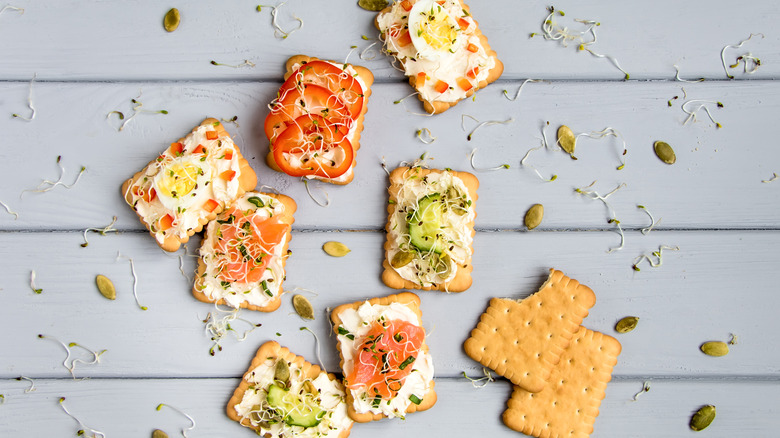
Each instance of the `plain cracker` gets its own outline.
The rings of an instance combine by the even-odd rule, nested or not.
[[[508,299],[493,298],[478,324],[464,344],[464,349],[470,357],[508,379],[513,383],[531,392],[539,392],[544,389],[552,371],[591,307],[595,304],[595,295],[591,289],[566,276],[560,271],[551,269],[549,278],[536,293],[520,301]]]
[[[593,427],[608,382],[612,379],[612,372],[622,348],[619,342],[613,337],[581,327],[561,357],[561,361],[554,369],[547,387],[539,393],[532,393],[516,386],[508,402],[508,408],[503,415],[503,421],[509,427],[525,434],[541,438],[586,438],[593,431]]]

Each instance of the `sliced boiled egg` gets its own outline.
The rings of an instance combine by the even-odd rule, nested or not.
[[[164,165],[153,179],[153,184],[158,198],[167,209],[175,211],[192,206],[197,201],[201,199],[200,193],[204,192],[208,182],[211,178],[211,169],[205,161],[200,161],[199,157],[193,156],[177,157]]]
[[[449,56],[456,52],[462,44],[460,28],[455,18],[448,13],[446,9],[433,0],[421,0],[416,2],[409,12],[408,26],[412,42],[420,58],[434,61],[438,61]]]

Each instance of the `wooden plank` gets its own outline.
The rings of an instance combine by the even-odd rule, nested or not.
[[[359,49],[349,59],[369,66],[380,81],[401,81],[402,75],[391,67],[388,57],[380,54],[372,61],[360,61],[358,54],[372,43],[360,37],[377,38],[373,13],[359,9],[354,2],[343,2],[338,5],[291,0],[278,11],[278,23],[285,31],[297,27],[296,16],[302,19],[305,26],[285,39],[275,38],[271,22],[271,7],[256,12],[256,3],[226,3],[217,8],[205,1],[178,5],[182,18],[180,28],[169,35],[162,27],[163,16],[171,5],[145,0],[118,5],[99,1],[60,1],[47,6],[28,0],[18,0],[12,4],[25,9],[24,15],[8,10],[0,18],[0,38],[13,43],[0,47],[0,58],[13,61],[0,64],[0,79],[27,80],[36,72],[41,80],[274,80],[281,74],[283,62],[292,54],[303,53],[340,60],[345,58],[354,44]],[[675,79],[674,63],[680,66],[683,78],[727,79],[719,56],[723,47],[739,43],[753,32],[766,35],[728,52],[730,64],[741,54],[750,52],[764,62],[753,76],[735,73],[741,79],[778,77],[780,67],[778,63],[780,36],[771,32],[780,14],[771,2],[752,3],[748,14],[743,3],[721,0],[705,4],[664,0],[630,7],[616,1],[580,4],[570,2],[554,5],[567,13],[554,19],[573,31],[585,30],[575,19],[598,20],[598,42],[591,47],[595,52],[615,57],[634,79]],[[557,42],[528,37],[531,32],[540,32],[549,6],[548,2],[482,2],[475,0],[468,2],[491,44],[506,65],[503,79],[593,79],[622,80],[624,75],[608,61],[578,51],[576,42],[564,47]],[[211,60],[236,65],[249,59],[256,67],[233,68],[210,65]]]
[[[774,117],[779,109],[780,86],[774,82],[743,82],[686,84],[687,99],[709,99],[725,103],[723,108],[712,107],[713,115],[724,128],[718,129],[700,111],[698,121],[683,125],[687,116],[680,108],[683,92],[678,84],[663,82],[529,84],[518,102],[507,101],[497,85],[483,91],[475,102],[465,102],[450,112],[429,119],[411,114],[404,109],[418,110],[418,103],[391,104],[409,91],[404,84],[386,84],[374,86],[357,162],[355,182],[343,187],[325,186],[331,202],[329,209],[316,206],[298,180],[268,169],[264,159],[268,146],[258,125],[267,113],[266,106],[276,91],[276,84],[234,83],[106,84],[100,83],[34,84],[36,119],[28,123],[17,119],[4,122],[7,147],[0,150],[0,199],[20,214],[19,219],[0,211],[0,228],[5,230],[76,229],[106,225],[115,214],[121,229],[141,229],[141,225],[118,192],[122,182],[207,116],[229,119],[238,114],[239,128],[227,125],[259,176],[260,184],[268,184],[295,198],[299,205],[295,226],[299,229],[378,229],[384,227],[387,178],[380,165],[383,156],[390,168],[428,152],[432,166],[470,170],[469,153],[478,147],[475,163],[480,168],[508,163],[512,168],[494,172],[476,172],[481,181],[476,225],[481,229],[520,229],[525,211],[534,203],[543,203],[547,209],[542,229],[604,229],[610,213],[601,203],[578,196],[573,189],[598,181],[594,188],[603,195],[624,182],[627,186],[609,199],[625,228],[648,227],[649,217],[636,204],[645,204],[665,228],[777,228],[780,224],[778,182],[761,183],[779,171],[780,149],[771,147]],[[559,175],[555,182],[545,183],[520,162],[530,148],[538,146],[546,120],[548,139],[553,143],[557,127],[564,123],[578,133],[598,131],[610,126],[619,131],[627,141],[626,167],[618,172],[623,144],[619,139],[578,139],[576,162],[561,152],[534,151],[527,161],[546,176]],[[36,187],[43,178],[57,179],[56,156],[61,155],[66,171],[64,181],[71,184],[82,164],[88,170],[72,191],[59,187],[48,193],[20,193]],[[28,84],[0,83],[0,113],[23,112]],[[140,95],[145,109],[170,111],[168,115],[141,114],[118,133],[121,120],[106,115],[116,110],[132,115],[130,99]],[[678,162],[670,167],[654,156],[652,144],[659,139],[675,147]],[[482,126],[468,142],[467,135],[478,124],[462,115],[470,115],[482,121],[514,119],[509,125]],[[437,140],[427,146],[415,137],[416,129],[429,128]],[[311,184],[314,194],[322,199],[318,183]],[[666,102],[674,96],[681,96],[670,109]]]
[[[0,316],[14,334],[5,340],[5,353],[0,358],[0,377],[70,377],[61,365],[66,353],[55,341],[37,338],[38,333],[55,337],[64,343],[77,342],[95,350],[108,349],[99,365],[76,367],[76,377],[238,377],[260,343],[276,339],[315,362],[317,345],[311,333],[299,329],[306,326],[318,335],[322,360],[328,370],[336,370],[338,361],[326,310],[337,305],[393,293],[380,282],[383,234],[375,232],[329,233],[295,233],[292,241],[285,290],[304,288],[316,311],[316,321],[304,321],[294,314],[288,294],[279,310],[269,315],[242,311],[245,320],[263,324],[242,343],[229,336],[223,343],[226,349],[210,358],[211,343],[201,322],[214,307],[197,301],[190,294],[190,283],[179,271],[179,258],[163,254],[148,235],[136,233],[91,237],[88,248],[79,247],[83,237],[78,233],[12,233],[3,235],[0,262],[6,273],[0,285],[4,303]],[[481,367],[462,352],[462,345],[492,297],[522,298],[536,291],[553,266],[594,289],[598,299],[584,325],[615,336],[624,344],[616,372],[619,376],[779,376],[780,350],[766,347],[775,332],[774,313],[780,303],[772,273],[777,267],[772,255],[780,243],[779,233],[756,231],[703,231],[699,232],[653,232],[646,237],[637,232],[627,236],[626,248],[608,255],[606,249],[619,243],[619,235],[610,232],[524,233],[477,233],[474,245],[474,286],[462,294],[421,292],[423,316],[438,375],[444,377],[481,373]],[[657,250],[660,244],[677,245],[681,250],[664,252],[663,266],[654,269],[642,261],[640,273],[630,268],[636,256]],[[707,357],[698,350],[700,343],[712,340],[728,341],[732,333],[739,337],[728,357]],[[108,301],[99,295],[93,282],[96,274],[108,275],[117,287],[117,301]],[[343,241],[353,251],[344,258],[330,258],[320,248],[327,240]],[[620,318],[630,315],[641,317],[639,327],[631,334],[616,335],[612,328]],[[116,259],[117,251],[134,259],[139,300],[149,310],[143,311],[134,303],[129,261]],[[29,288],[31,269],[37,272],[36,286],[44,290],[39,296]],[[188,273],[194,270],[195,260],[188,256],[183,263]],[[249,325],[235,321],[232,325],[240,333]],[[77,357],[90,359],[82,350]]]
[[[6,400],[0,408],[4,414],[0,424],[0,433],[6,436],[59,436],[76,433],[79,425],[64,413],[58,403],[59,397],[66,396],[65,407],[86,425],[113,437],[148,436],[152,430],[159,428],[176,437],[181,429],[191,427],[187,418],[166,407],[154,410],[162,402],[185,412],[195,420],[197,426],[189,432],[189,436],[254,436],[253,432],[228,419],[223,408],[239,379],[103,379],[80,381],[35,379],[35,392],[23,393],[30,383],[12,380],[0,382]],[[632,402],[633,395],[642,388],[642,379],[612,381],[608,387],[592,437],[657,437],[680,436],[690,433],[688,426],[691,415],[703,404],[714,404],[717,409],[717,417],[705,433],[721,436],[740,436],[746,433],[758,436],[767,436],[777,429],[780,410],[775,402],[780,385],[779,381],[699,380],[651,380],[651,390]],[[508,382],[500,380],[476,390],[464,379],[437,379],[438,403],[429,411],[410,415],[404,420],[391,420],[353,425],[351,437],[394,437],[424,432],[440,436],[467,436],[516,437],[521,435],[504,426],[500,418],[511,390]]]

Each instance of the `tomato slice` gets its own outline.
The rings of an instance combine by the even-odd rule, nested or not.
[[[271,146],[275,162],[286,174],[297,177],[310,175],[328,178],[335,178],[341,176],[351,167],[354,157],[354,151],[351,144],[344,134],[339,129],[325,118],[314,114],[308,114],[296,118],[293,123],[278,136]]]
[[[296,70],[286,81],[280,89],[280,95],[287,89],[300,88],[305,85],[312,84],[324,87],[337,96],[347,107],[353,120],[358,118],[363,108],[364,98],[362,87],[356,79],[344,70],[328,62],[316,60],[308,62]]]
[[[334,94],[322,86],[311,84],[305,84],[301,87],[296,87],[281,89],[277,98],[271,105],[271,111],[265,121],[265,132],[272,144],[276,137],[297,119],[304,115],[317,115],[328,120],[333,125],[346,134],[353,123],[349,110],[343,102]]]

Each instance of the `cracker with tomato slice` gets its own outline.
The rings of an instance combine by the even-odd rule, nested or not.
[[[283,282],[286,277],[285,269],[296,203],[289,197],[279,194],[247,192],[229,207],[223,211],[207,226],[200,250],[197,272],[192,292],[199,301],[228,305],[234,308],[243,308],[264,312],[275,311],[280,305],[283,292]]]
[[[193,235],[245,192],[254,188],[257,183],[257,176],[232,139],[222,123],[213,118],[207,118],[188,135],[173,143],[146,167],[124,182],[121,188],[122,195],[163,250],[174,252]]]
[[[345,438],[349,436],[353,422],[347,414],[344,390],[341,380],[274,341],[268,341],[259,348],[248,369],[227,404],[226,411],[229,418],[267,438],[277,438],[295,436],[304,437]]]
[[[349,416],[357,422],[367,422],[389,417],[404,418],[406,414],[431,408],[437,401],[433,376],[433,362],[426,343],[419,297],[411,292],[403,292],[398,294],[340,305],[331,312],[331,320],[337,336],[340,364],[345,380]]]
[[[419,167],[399,167],[390,173],[388,216],[382,279],[387,286],[396,289],[416,289],[461,292],[467,290],[472,284],[472,262],[475,210],[479,180],[471,173],[448,170],[426,169]]]
[[[469,6],[459,0],[401,0],[379,12],[375,24],[385,45],[385,51],[393,56],[402,66],[411,86],[416,90],[426,112],[431,114],[442,113],[462,100],[472,96],[474,92],[497,80],[503,72],[503,65],[481,31],[477,22],[471,14]]]
[[[288,59],[286,66],[285,81],[274,100],[270,105],[271,111],[265,121],[264,128],[270,144],[266,162],[273,169],[292,176],[311,178],[339,185],[348,184],[354,178],[355,156],[360,146],[359,142],[374,75],[364,67],[324,60],[303,55],[296,55]]]

